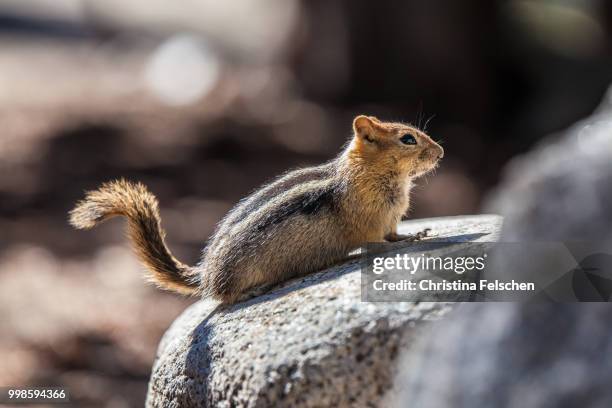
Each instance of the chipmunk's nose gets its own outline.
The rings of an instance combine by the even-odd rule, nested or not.
[[[443,158],[444,156],[444,150],[440,145],[436,144],[435,145],[436,151],[435,157],[439,160]]]

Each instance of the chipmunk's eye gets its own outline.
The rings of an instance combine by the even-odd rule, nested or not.
[[[416,140],[414,136],[410,134],[404,134],[400,139],[400,140],[403,144],[410,145],[415,145],[417,144]]]

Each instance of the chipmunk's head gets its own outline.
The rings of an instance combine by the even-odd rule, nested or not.
[[[351,153],[356,155],[372,165],[393,166],[402,173],[413,178],[426,173],[435,168],[444,154],[443,148],[423,132],[411,126],[399,123],[388,123],[379,121],[376,117],[359,115],[353,121],[354,137],[350,147]]]

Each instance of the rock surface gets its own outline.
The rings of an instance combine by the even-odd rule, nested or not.
[[[447,303],[361,303],[359,262],[354,261],[322,272],[288,282],[266,294],[223,310],[210,301],[200,301],[185,311],[166,333],[160,345],[149,386],[147,407],[256,406],[372,406],[377,404],[391,385],[398,350],[412,342],[417,327],[428,321],[437,319],[451,309]],[[434,238],[473,237],[481,241],[496,239],[501,225],[501,217],[484,215],[420,220],[402,223],[400,233],[416,232],[430,226]]]
[[[400,373],[389,396],[396,408],[406,406],[406,401],[419,408],[463,408],[482,407],[516,408],[576,407],[612,407],[612,328],[610,321],[612,306],[608,303],[559,304],[550,303],[532,304],[508,303],[502,304],[482,303],[461,305],[442,324],[434,325],[402,359]],[[537,148],[510,164],[506,178],[490,201],[488,208],[504,215],[502,241],[569,241],[584,240],[602,243],[612,240],[612,91],[604,102],[595,114],[572,127],[561,137]]]
[[[392,407],[447,408],[496,407],[503,408],[571,408],[580,407],[601,408],[612,406],[612,392],[609,385],[612,374],[612,326],[608,323],[611,310],[609,303],[561,304],[470,303],[462,305],[420,340],[418,345],[402,357],[400,373],[393,393],[388,397],[393,399]]]

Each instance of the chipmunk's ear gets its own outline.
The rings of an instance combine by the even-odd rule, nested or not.
[[[377,118],[370,116],[360,115],[355,118],[353,122],[353,126],[354,132],[356,137],[360,138],[372,143],[376,141],[377,135],[377,130],[380,126],[380,122]]]

